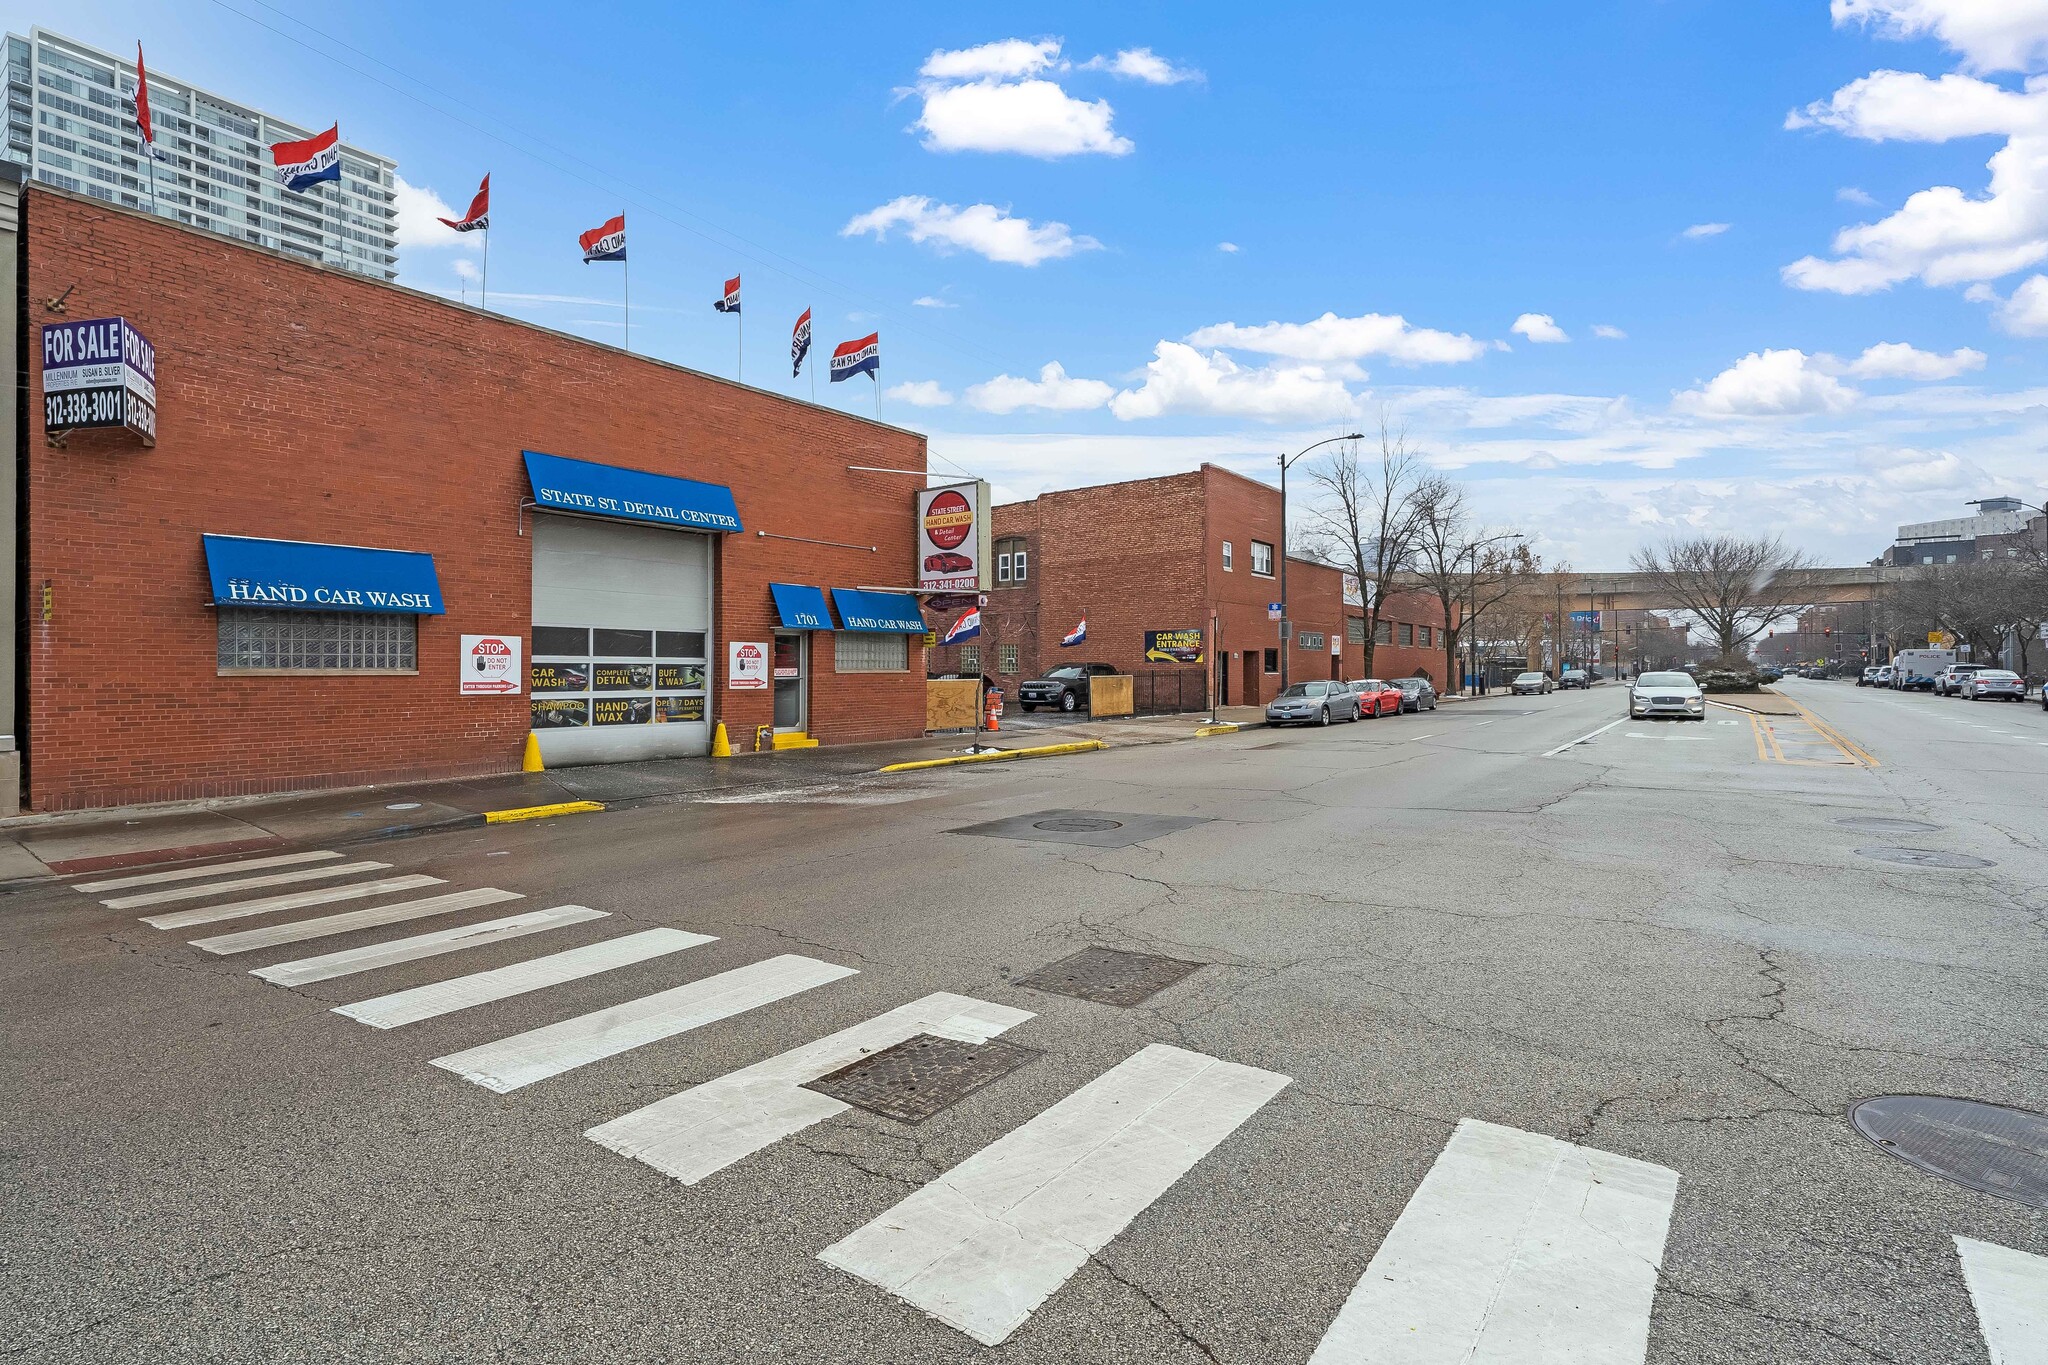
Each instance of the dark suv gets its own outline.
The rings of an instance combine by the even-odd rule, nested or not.
[[[1025,712],[1031,712],[1040,706],[1053,706],[1065,713],[1089,708],[1090,700],[1090,679],[1099,676],[1114,676],[1119,672],[1114,666],[1104,663],[1083,663],[1065,665],[1052,669],[1043,677],[1023,682],[1018,689],[1019,702]]]

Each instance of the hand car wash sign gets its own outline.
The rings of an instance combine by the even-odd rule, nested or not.
[[[76,429],[125,428],[140,436],[145,444],[154,446],[156,430],[155,352],[149,341],[122,316],[43,325],[41,332],[42,379],[46,434],[53,436]]]
[[[917,495],[917,521],[918,587],[928,591],[986,591],[989,586],[986,569],[989,555],[989,485],[980,481],[923,489]]]

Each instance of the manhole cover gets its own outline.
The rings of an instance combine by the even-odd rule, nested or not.
[[[1040,1052],[995,1039],[979,1045],[922,1033],[805,1084],[806,1088],[905,1124],[919,1123],[1039,1056]]]
[[[1850,829],[1862,832],[1907,834],[1936,832],[1944,827],[1933,823],[1913,819],[1870,816],[1836,817],[1831,823]]]
[[[1040,990],[1120,1006],[1134,1005],[1208,964],[1092,946],[1021,978],[1016,984]]]
[[[1882,1149],[1926,1171],[1972,1189],[2048,1209],[2048,1115],[1972,1101],[1940,1097],[1907,1095],[1878,1097],[1859,1103],[1850,1114],[1855,1130]]]
[[[1042,842],[1064,843],[1106,848],[1121,848],[1207,822],[1206,818],[1079,810],[1048,810],[952,829],[950,833]]]
[[[1981,869],[1995,866],[1995,862],[1967,855],[1927,850],[1882,846],[1868,846],[1854,850],[1859,856],[1903,865],[1936,868],[1959,869]]]

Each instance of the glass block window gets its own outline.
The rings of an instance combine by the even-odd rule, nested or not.
[[[1347,643],[1363,645],[1365,639],[1365,624],[1362,617],[1352,617],[1347,619]]]
[[[840,631],[834,635],[834,665],[837,673],[905,672],[908,668],[908,636],[903,634]]]
[[[1012,644],[999,645],[999,673],[1013,675],[1019,672],[1019,646]]]
[[[292,610],[222,609],[217,612],[217,668],[223,672],[417,671],[417,617],[409,614],[320,612]]]
[[[979,675],[981,671],[980,649],[976,646],[961,646],[959,657],[959,672],[964,675]]]

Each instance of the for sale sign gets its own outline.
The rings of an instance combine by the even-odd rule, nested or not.
[[[916,495],[918,574],[918,586],[928,591],[979,592],[989,589],[988,572],[990,536],[989,485],[983,480],[922,490]]]
[[[462,635],[461,640],[461,663],[460,694],[466,696],[513,694],[521,690],[522,637],[515,635]]]
[[[153,446],[156,430],[155,352],[151,343],[123,317],[44,324],[41,331],[42,384],[47,435],[81,429],[128,428]]]

